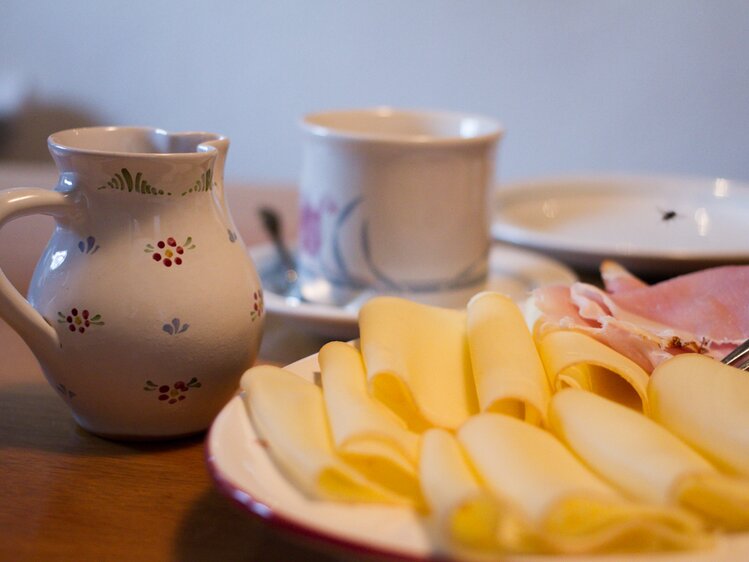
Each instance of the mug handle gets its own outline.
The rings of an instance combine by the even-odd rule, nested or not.
[[[59,336],[56,331],[14,286],[0,267],[0,315],[26,342],[38,358],[46,357],[60,348]],[[69,214],[74,204],[69,195],[55,191],[38,188],[12,188],[0,191],[0,228],[13,219],[32,214],[42,214],[56,216]]]

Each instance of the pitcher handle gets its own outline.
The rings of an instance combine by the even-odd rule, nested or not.
[[[44,356],[53,351],[59,349],[60,343],[57,332],[13,285],[0,267],[0,316],[22,337],[37,356]],[[73,206],[70,196],[60,192],[37,188],[21,188],[0,190],[0,228],[13,219],[32,214],[43,214],[56,216],[69,213]]]

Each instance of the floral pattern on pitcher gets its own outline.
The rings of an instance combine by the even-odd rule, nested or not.
[[[170,197],[173,193],[153,185],[143,177],[143,173],[139,171],[134,173],[127,168],[122,168],[120,171],[113,174],[109,180],[97,188],[99,190],[109,189],[114,190],[132,192],[147,195],[165,196]],[[180,195],[184,196],[190,193],[206,192],[212,190],[214,185],[212,168],[204,172],[195,181],[192,186],[184,190]]]
[[[253,322],[263,316],[264,310],[264,298],[262,289],[261,288],[253,292],[253,301],[251,313],[251,318]]]
[[[66,314],[58,310],[58,323],[67,323],[69,332],[77,332],[81,334],[85,333],[87,329],[93,326],[98,326],[105,325],[100,314],[91,315],[89,311],[85,309],[81,310],[77,308],[72,308],[69,313]]]
[[[136,172],[135,178],[127,168],[122,168],[119,172],[115,173],[106,183],[97,188],[99,191],[107,188],[121,191],[134,192],[142,194],[159,195],[171,196],[172,193],[154,186],[144,179],[142,172]]]
[[[186,383],[183,381],[178,381],[170,385],[166,384],[160,385],[150,380],[146,380],[143,390],[151,392],[157,391],[157,399],[168,404],[174,404],[182,401],[186,399],[185,394],[191,389],[197,389],[202,387],[202,385],[195,376]]]
[[[182,265],[185,251],[194,249],[196,247],[191,236],[188,236],[180,246],[173,237],[158,241],[155,246],[150,243],[147,244],[144,251],[151,254],[154,261],[162,263],[166,267],[177,266]]]
[[[96,252],[100,247],[96,242],[95,236],[89,236],[84,240],[80,240],[77,246],[81,253],[92,254]]]
[[[37,357],[54,394],[58,394],[84,429],[115,438],[168,438],[206,429],[234,392],[241,367],[250,366],[258,356],[263,320],[253,322],[250,315],[259,281],[257,268],[246,255],[246,248],[226,204],[222,178],[229,141],[224,136],[207,132],[169,133],[160,129],[141,127],[86,127],[52,134],[48,144],[58,169],[57,190],[24,187],[0,200],[0,214],[15,214],[22,202],[24,214],[54,215],[58,219],[45,248],[26,297],[9,283],[0,284],[0,298],[14,305],[0,308],[0,317],[19,333]],[[119,408],[104,407],[116,396]],[[209,307],[195,295],[210,296]]]
[[[61,383],[56,386],[57,391],[58,390],[65,400],[69,401],[76,397],[76,393],[71,390]]]
[[[184,196],[189,193],[198,192],[203,192],[207,191],[212,190],[213,186],[213,173],[211,169],[208,169],[196,180],[192,187],[182,192],[181,195]]]
[[[186,332],[189,328],[191,324],[185,323],[181,323],[180,318],[173,318],[171,323],[167,323],[162,326],[163,331],[170,335],[177,335]]]

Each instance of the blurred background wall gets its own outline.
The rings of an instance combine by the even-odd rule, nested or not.
[[[507,134],[500,151],[500,181],[557,173],[593,170],[696,174],[749,180],[749,3],[739,0],[280,0],[258,1],[133,0],[129,2],[69,0],[0,0],[0,159],[48,160],[45,137],[54,130],[91,124],[146,124],[173,130],[198,129],[222,132],[233,139],[227,170],[230,179],[285,183],[296,182],[300,153],[299,116],[312,110],[379,105],[467,110],[495,116],[505,124]]]

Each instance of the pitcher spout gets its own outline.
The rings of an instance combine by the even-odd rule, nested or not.
[[[206,152],[215,151],[216,157],[213,173],[213,185],[212,187],[215,200],[219,208],[225,223],[232,236],[236,238],[238,234],[228,207],[225,196],[224,185],[224,168],[230,142],[228,138],[222,136],[200,143],[196,149],[200,152]]]
[[[197,147],[197,152],[215,152],[216,156],[213,169],[213,187],[214,195],[223,213],[227,216],[227,210],[223,186],[224,184],[224,168],[229,146],[229,139],[222,136],[218,137],[203,141]]]
[[[216,151],[216,158],[214,166],[214,187],[222,187],[224,178],[224,168],[229,146],[229,139],[222,136],[216,136],[216,138],[204,141],[199,144],[197,148],[198,152],[207,152]]]

